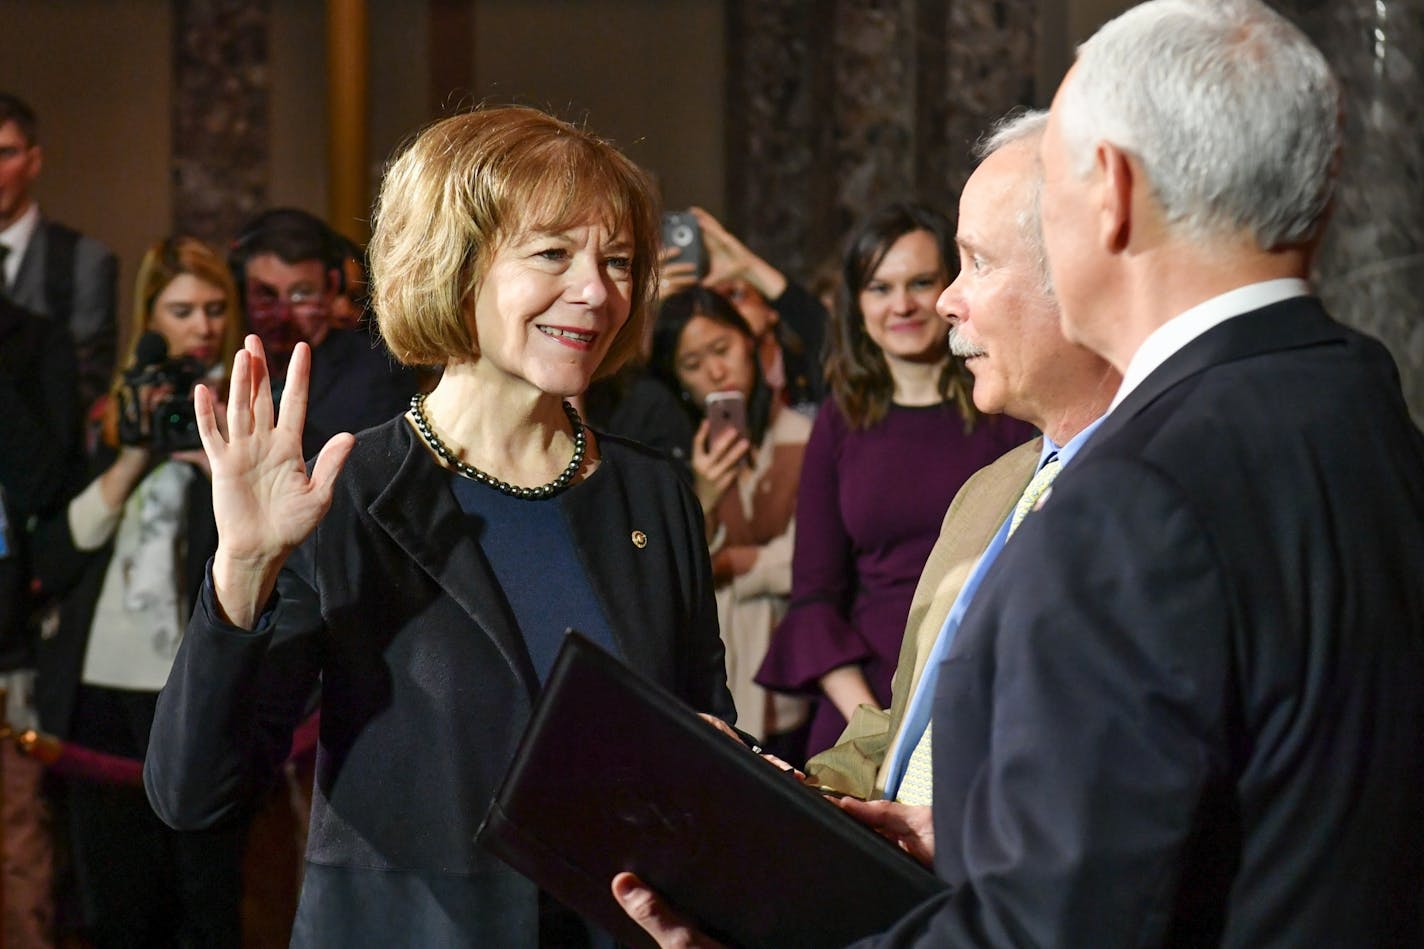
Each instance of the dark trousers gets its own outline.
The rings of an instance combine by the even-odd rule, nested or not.
[[[206,831],[174,831],[162,823],[152,811],[141,787],[126,787],[76,780],[69,782],[67,798],[75,872],[90,936],[98,949],[153,947],[240,947],[241,869],[245,820]],[[73,741],[94,750],[141,759],[146,748],[157,694],[81,686],[74,716]]]

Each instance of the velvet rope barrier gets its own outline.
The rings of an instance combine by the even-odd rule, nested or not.
[[[13,736],[21,751],[45,764],[54,773],[67,777],[120,786],[142,786],[142,762],[136,759],[99,752],[33,729],[27,729]],[[313,753],[319,732],[319,714],[313,714],[294,731],[292,748],[287,760],[299,760]]]

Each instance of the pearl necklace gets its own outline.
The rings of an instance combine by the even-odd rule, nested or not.
[[[581,468],[585,454],[586,443],[585,428],[575,408],[566,400],[562,404],[573,430],[574,448],[572,459],[562,472],[552,481],[544,485],[531,488],[512,485],[476,468],[460,459],[434,432],[424,412],[425,394],[421,393],[411,397],[411,413],[417,429],[432,450],[450,467],[465,477],[487,485],[509,496],[529,500],[545,499],[558,493],[567,487]]]

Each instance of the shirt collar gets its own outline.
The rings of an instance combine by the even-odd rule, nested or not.
[[[1050,456],[1056,453],[1061,465],[1067,465],[1102,423],[1106,415],[1097,418],[1086,426],[1075,435],[1063,446],[1058,446],[1045,433],[1038,467],[1042,467]]]
[[[1108,410],[1112,411],[1155,370],[1194,339],[1229,319],[1290,298],[1311,295],[1311,290],[1306,281],[1298,278],[1281,278],[1246,285],[1209,299],[1170,319],[1147,337],[1133,355],[1123,376],[1122,382]]]
[[[13,287],[21,262],[39,222],[40,217],[38,203],[32,201],[28,209],[18,218],[0,233],[0,242],[10,249],[5,262],[6,278],[6,285]]]

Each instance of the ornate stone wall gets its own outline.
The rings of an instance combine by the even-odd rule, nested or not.
[[[269,131],[268,0],[174,0],[174,74],[172,107],[174,232],[200,237],[221,246],[235,235],[241,224],[267,203]]]
[[[839,248],[841,239],[855,221],[884,201],[913,196],[931,202],[953,216],[960,189],[971,168],[970,146],[994,118],[1033,99],[1037,0],[733,0],[728,20],[728,219],[734,231],[766,257],[803,279]]]
[[[1306,0],[1288,0],[1281,7],[1320,45],[1339,75],[1345,92],[1347,119],[1343,163],[1334,216],[1318,261],[1317,283],[1323,298],[1336,317],[1382,340],[1395,356],[1415,418],[1424,425],[1424,131],[1424,0],[1361,0],[1324,4]]]

